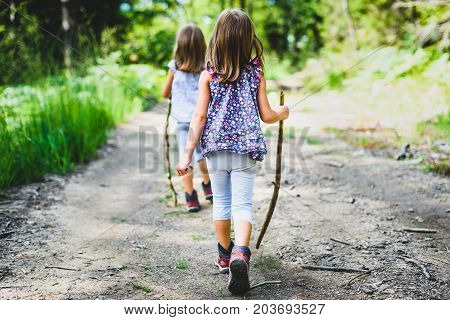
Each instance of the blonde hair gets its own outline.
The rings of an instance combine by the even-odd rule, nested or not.
[[[200,28],[193,24],[188,24],[181,28],[177,34],[176,42],[173,54],[173,56],[176,61],[178,70],[181,70],[186,72],[195,73],[201,72],[204,68],[204,63],[206,47],[204,36]]]
[[[252,20],[245,12],[240,9],[225,9],[220,15],[217,21],[208,46],[206,54],[206,60],[209,67],[219,75],[219,82],[234,82],[239,78],[242,71],[251,62],[253,52],[259,60],[262,68],[264,64],[263,57],[263,47],[261,42],[255,33],[255,29]]]

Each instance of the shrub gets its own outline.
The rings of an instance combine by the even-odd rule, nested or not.
[[[83,163],[96,156],[97,150],[106,141],[108,132],[119,122],[124,120],[127,114],[143,109],[144,97],[154,96],[158,86],[157,77],[161,72],[146,66],[117,67],[117,64],[92,68],[86,77],[57,77],[46,79],[33,87],[25,86],[5,88],[0,94],[0,191],[11,186],[38,180],[48,173],[65,174],[73,170],[76,163]]]

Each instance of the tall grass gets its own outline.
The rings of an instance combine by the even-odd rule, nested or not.
[[[147,78],[142,78],[141,87],[131,90],[129,86],[118,82],[117,78],[123,77],[129,70],[124,71],[120,68],[115,71],[114,78],[110,75],[113,71],[103,72],[104,68],[91,70],[91,74],[85,77],[65,77],[48,79],[33,87],[25,86],[5,89],[0,95],[0,190],[4,190],[11,186],[38,180],[48,173],[64,174],[72,171],[76,163],[83,163],[95,156],[99,147],[105,142],[109,131],[128,114],[143,109],[142,93],[151,94],[157,89],[157,82],[151,80],[157,78],[158,72],[143,65]],[[126,74],[126,77],[132,79],[133,75]],[[142,75],[135,75],[136,79]]]

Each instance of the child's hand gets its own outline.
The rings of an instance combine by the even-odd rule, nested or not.
[[[190,172],[190,165],[192,160],[190,159],[185,159],[185,161],[177,166],[175,167],[177,175],[179,176],[183,176]]]
[[[179,176],[183,176],[190,172],[190,166],[183,166],[179,165],[175,167],[176,171],[176,174]]]
[[[283,120],[287,119],[289,116],[289,108],[285,106],[280,106],[280,111],[278,111],[278,116],[280,121]]]

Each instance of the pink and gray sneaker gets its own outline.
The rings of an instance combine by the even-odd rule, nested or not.
[[[202,187],[205,197],[205,199],[211,202],[212,204],[213,198],[213,194],[211,186],[211,181],[210,181],[206,184],[205,185],[202,181]]]
[[[244,294],[250,290],[249,274],[250,258],[251,253],[248,247],[239,247],[235,246],[231,256],[229,267],[229,273],[228,290],[233,294],[240,295]]]
[[[214,262],[214,263],[218,268],[220,273],[223,274],[228,274],[229,272],[229,265],[230,259],[223,258],[219,257],[217,257]]]
[[[198,212],[200,209],[200,204],[198,199],[197,192],[194,190],[192,194],[190,195],[186,192],[185,191],[185,195],[187,210],[189,212]]]
[[[225,274],[229,273],[229,265],[231,253],[233,249],[234,245],[233,241],[230,238],[230,243],[228,249],[223,248],[219,242],[218,245],[218,252],[219,256],[215,259],[214,263],[218,268],[220,273]]]

